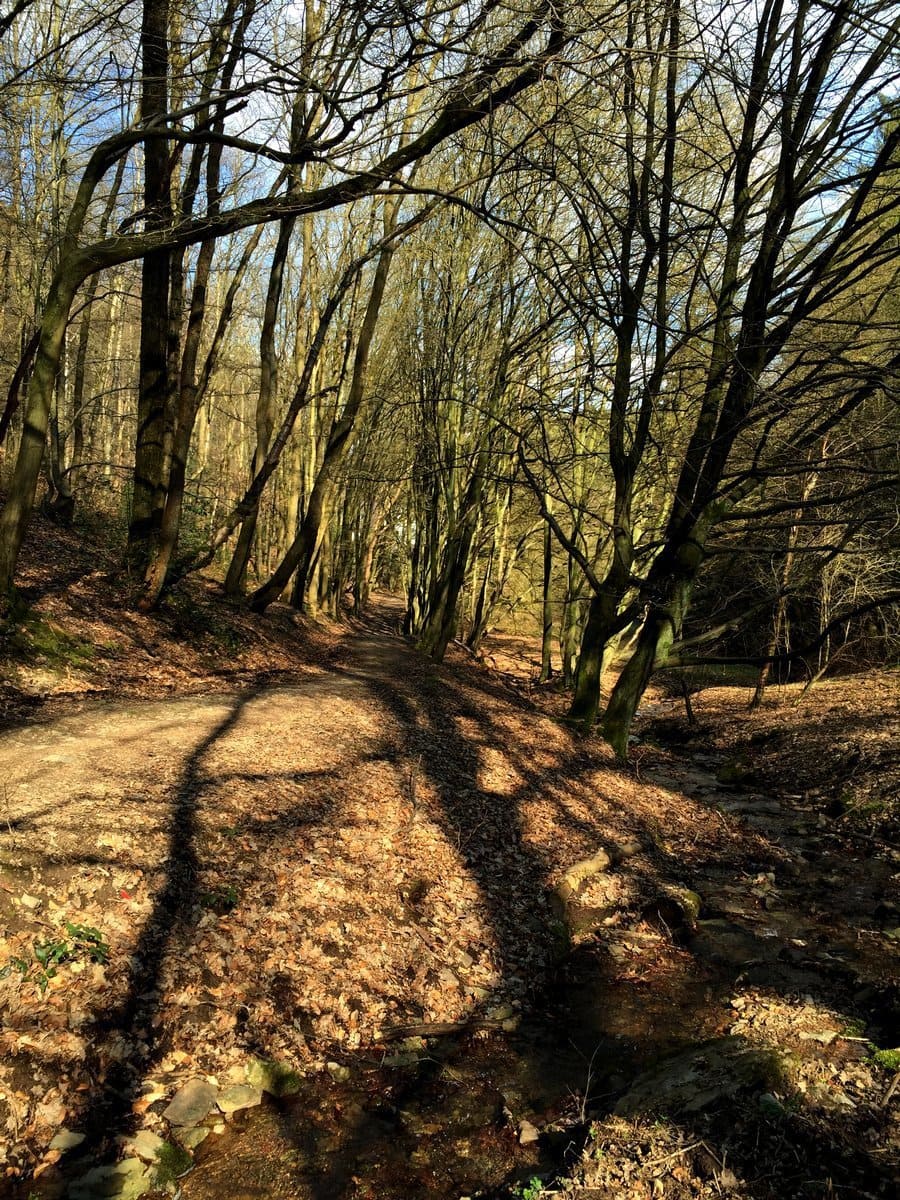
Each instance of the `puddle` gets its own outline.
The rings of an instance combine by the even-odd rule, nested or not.
[[[220,1137],[211,1137],[197,1151],[195,1168],[183,1182],[183,1200],[247,1200],[251,1197],[270,1197],[274,1200],[334,1200],[338,1197],[429,1197],[452,1200],[471,1193],[488,1194],[513,1180],[560,1169],[571,1135],[562,1138],[544,1127],[564,1113],[570,1122],[577,1088],[585,1086],[590,1067],[578,1048],[528,1028],[519,1036],[471,1035],[434,1044],[417,1063],[401,1067],[384,1067],[374,1057],[345,1060],[353,1072],[350,1080],[338,1082],[325,1075],[306,1080],[302,1094],[240,1113]],[[542,1129],[540,1140],[524,1146],[518,1143],[521,1121],[530,1120]]]

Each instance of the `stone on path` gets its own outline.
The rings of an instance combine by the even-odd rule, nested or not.
[[[211,1131],[208,1127],[196,1127],[187,1129],[178,1136],[183,1147],[188,1150],[194,1150],[208,1137]]]
[[[159,1152],[166,1144],[162,1137],[150,1130],[143,1130],[127,1143],[127,1149],[134,1155],[150,1163],[154,1163],[157,1159]]]
[[[96,1167],[71,1184],[68,1194],[72,1200],[101,1200],[101,1198],[115,1198],[115,1200],[136,1200],[154,1187],[152,1173],[139,1158],[128,1158],[118,1163]]]
[[[301,1076],[285,1064],[268,1060],[254,1059],[248,1065],[246,1073],[247,1081],[250,1085],[276,1097],[283,1097],[297,1093],[301,1086]]]
[[[661,1061],[637,1077],[615,1108],[616,1114],[625,1117],[656,1112],[666,1112],[672,1115],[697,1112],[747,1091],[772,1089],[782,1082],[786,1066],[775,1050],[756,1048],[739,1037],[725,1037],[697,1045]]]
[[[81,1144],[85,1139],[86,1134],[69,1130],[64,1128],[57,1133],[50,1142],[49,1149],[65,1152],[74,1148]]]
[[[192,1079],[180,1088],[161,1115],[173,1126],[192,1127],[200,1123],[216,1105],[217,1093],[214,1087],[203,1079]]]
[[[227,1088],[218,1096],[217,1101],[218,1108],[224,1113],[232,1113],[240,1110],[259,1105],[262,1099],[262,1090],[247,1084],[236,1084]]]
[[[518,1134],[518,1140],[520,1145],[524,1146],[538,1141],[540,1137],[540,1132],[538,1128],[528,1120],[523,1120],[520,1124]]]

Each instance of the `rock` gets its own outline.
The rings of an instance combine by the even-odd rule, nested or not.
[[[520,1124],[518,1134],[518,1138],[519,1144],[523,1146],[537,1142],[540,1137],[540,1131],[536,1126],[527,1120],[523,1120]]]
[[[675,936],[685,936],[695,933],[702,902],[700,896],[689,888],[681,886],[671,888],[644,907],[641,914],[643,919],[655,925],[659,925]]]
[[[384,1067],[399,1068],[418,1065],[422,1058],[422,1052],[398,1050],[394,1052],[385,1054],[381,1061]]]
[[[200,1123],[209,1113],[216,1104],[216,1089],[203,1079],[192,1079],[177,1092],[161,1115],[173,1126],[192,1127]]]
[[[26,893],[20,897],[20,902],[22,906],[31,911],[36,911],[42,906],[42,899]]]
[[[63,1128],[54,1136],[49,1145],[49,1149],[54,1150],[58,1150],[64,1153],[80,1145],[85,1139],[85,1134],[68,1130]]]
[[[350,1069],[335,1062],[327,1062],[326,1067],[327,1071],[336,1082],[345,1082],[349,1080],[351,1075]]]
[[[137,1158],[130,1158],[113,1165],[104,1165],[94,1168],[69,1186],[69,1195],[72,1200],[99,1200],[104,1197],[113,1198],[117,1200],[134,1200],[149,1191],[154,1185],[151,1171]]]
[[[248,1065],[246,1073],[247,1081],[251,1086],[276,1097],[283,1097],[299,1092],[303,1078],[287,1065],[268,1060],[254,1059]]]
[[[155,1162],[161,1149],[166,1143],[159,1135],[150,1130],[143,1130],[127,1143],[127,1149],[133,1155],[149,1163]]]
[[[222,1113],[232,1113],[240,1110],[259,1105],[262,1099],[262,1089],[239,1083],[226,1088],[217,1098],[217,1104]]]
[[[775,1051],[753,1047],[739,1037],[726,1037],[695,1046],[662,1061],[637,1077],[615,1108],[616,1114],[627,1117],[657,1111],[677,1114],[698,1112],[744,1091],[762,1090],[783,1083],[785,1064]]]
[[[798,1038],[802,1041],[814,1041],[827,1046],[831,1044],[839,1035],[839,1031],[835,1030],[826,1029],[818,1032],[801,1032]]]
[[[208,1127],[194,1127],[180,1132],[179,1136],[181,1144],[188,1150],[196,1149],[208,1136],[211,1131]]]
[[[773,941],[771,945],[766,945],[754,933],[731,921],[720,919],[698,921],[697,932],[689,943],[692,953],[699,958],[707,959],[716,964],[730,966],[745,966],[750,963],[775,958],[780,948],[779,944]]]
[[[722,765],[717,772],[716,778],[720,784],[736,786],[753,782],[755,778],[755,772],[752,766],[744,759],[738,758],[729,761]]]
[[[758,1099],[758,1104],[760,1109],[767,1117],[774,1118],[780,1118],[785,1116],[786,1111],[781,1103],[776,1096],[769,1092],[760,1095]]]

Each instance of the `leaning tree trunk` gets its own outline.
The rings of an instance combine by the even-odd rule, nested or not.
[[[680,635],[689,606],[695,580],[704,556],[702,535],[695,527],[680,545],[666,547],[651,570],[648,587],[660,596],[660,601],[652,605],[644,622],[634,651],[623,669],[611,694],[602,722],[603,735],[621,760],[627,760],[628,741],[634,717],[653,672],[665,665],[671,645]]]
[[[37,355],[28,390],[21,442],[6,502],[0,515],[0,605],[4,605],[12,591],[15,568],[34,503],[46,441],[51,407],[70,309],[76,292],[84,274],[61,268],[51,285],[44,312]]]
[[[262,612],[279,596],[296,570],[297,578],[294,594],[297,607],[305,605],[307,585],[320,543],[323,523],[328,514],[334,481],[345,454],[363,404],[368,371],[369,356],[393,255],[393,247],[387,246],[379,255],[354,357],[354,364],[347,402],[340,420],[335,422],[297,535],[270,580],[253,594],[249,605],[253,611]]]

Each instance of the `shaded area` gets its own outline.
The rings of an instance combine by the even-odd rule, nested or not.
[[[336,696],[354,706],[373,693],[389,718],[388,731],[348,745],[349,761],[295,770],[246,769],[225,745],[251,706],[272,701],[256,691],[234,698],[177,771],[164,876],[138,943],[126,1000],[98,1023],[97,1033],[121,1032],[132,1047],[122,1064],[95,1061],[85,1114],[93,1148],[101,1151],[133,1122],[131,1103],[178,1029],[153,1029],[162,998],[153,991],[167,957],[204,953],[196,918],[206,856],[219,845],[240,888],[258,887],[272,907],[281,904],[278,877],[288,869],[301,831],[333,839],[344,819],[329,789],[352,787],[353,771],[385,769],[405,806],[407,832],[431,821],[476,889],[489,936],[495,983],[469,995],[466,1017],[519,1018],[515,1031],[485,1035],[466,1031],[413,1046],[392,1043],[352,1049],[322,1042],[315,1019],[297,1007],[303,942],[294,960],[270,963],[261,952],[255,979],[246,979],[247,1017],[237,1014],[239,1040],[248,1053],[278,1055],[268,1030],[254,1021],[251,994],[270,998],[283,1022],[302,1030],[314,1057],[332,1059],[338,1071],[312,1069],[296,1097],[238,1116],[222,1140],[208,1138],[183,1186],[186,1200],[239,1195],[328,1198],[364,1196],[457,1197],[463,1191],[501,1194],[513,1180],[557,1172],[576,1156],[591,1120],[610,1114],[639,1071],[689,1044],[735,1033],[734,998],[755,987],[787,998],[814,992],[870,1034],[889,1029],[897,1001],[867,963],[836,959],[827,945],[793,946],[786,930],[774,939],[765,932],[777,915],[763,903],[744,913],[723,906],[730,884],[775,870],[784,908],[799,905],[810,880],[801,874],[786,888],[794,847],[772,811],[751,837],[738,817],[711,816],[704,835],[721,822],[723,841],[693,846],[682,814],[673,811],[670,830],[660,825],[662,797],[634,804],[635,781],[568,734],[547,748],[535,741],[546,728],[532,704],[486,673],[424,662],[386,632],[390,616],[353,641],[344,669],[314,690],[323,705]],[[758,1080],[704,1112],[670,1118],[688,1141],[699,1140],[742,1175],[745,1196],[815,1195],[826,1167],[836,1194],[889,1194],[889,1161],[855,1142],[855,1132],[804,1114],[804,1101],[776,1116],[759,1108],[759,1095],[779,1083]],[[568,857],[606,842],[618,788],[630,801],[615,830],[637,836],[645,851],[609,876],[626,889],[608,903],[588,894],[571,915],[569,941],[550,904],[548,889],[566,862],[553,839],[535,837],[534,804],[550,815]],[[424,870],[398,897],[393,920],[408,930],[429,973],[448,969],[451,948],[432,932],[443,881],[429,878]],[[216,832],[207,803],[201,853],[197,812],[222,782],[271,796],[270,812],[255,812]],[[704,900],[699,926],[678,928],[656,918],[655,899],[672,883],[696,887]],[[655,779],[678,802],[678,764],[660,762]],[[597,796],[596,820],[573,800],[599,785],[608,792]],[[243,836],[257,849],[245,863],[234,856]],[[427,1017],[407,994],[404,1018]],[[849,1065],[852,1040],[829,1051]],[[527,1122],[538,1140],[519,1144]],[[772,1158],[761,1171],[759,1146]],[[347,992],[366,993],[350,978]]]

